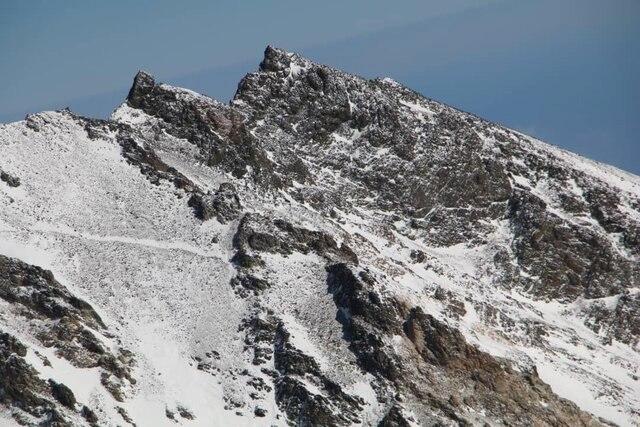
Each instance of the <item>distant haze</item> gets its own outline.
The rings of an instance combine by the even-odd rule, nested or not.
[[[228,101],[242,76],[257,67],[267,43],[297,52],[314,60],[367,77],[388,76],[428,96],[537,137],[586,156],[640,174],[640,47],[640,2],[635,0],[479,1],[464,0],[399,2],[377,1],[322,2],[194,1],[186,3],[163,0],[93,2],[5,1],[0,4],[0,123],[22,119],[26,113],[68,106],[80,114],[105,118],[124,98],[137,69],[145,69],[161,81],[182,86]]]

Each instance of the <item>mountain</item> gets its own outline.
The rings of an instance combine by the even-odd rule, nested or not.
[[[640,426],[640,178],[562,150],[425,97],[388,79],[365,80],[269,46],[257,71],[242,78],[233,100],[227,105],[188,90],[157,83],[151,75],[139,71],[125,102],[106,121],[81,117],[67,110],[30,115],[23,121],[0,126],[0,421],[10,425],[365,425],[370,426],[506,425],[592,426],[612,424]]]

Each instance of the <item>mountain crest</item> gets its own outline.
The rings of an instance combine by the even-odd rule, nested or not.
[[[245,76],[228,106],[197,93],[158,82],[146,72],[137,73],[127,99],[108,120],[87,119],[70,113],[43,113],[0,128],[0,390],[0,410],[22,424],[181,425],[218,423],[232,425],[550,425],[595,426],[613,422],[623,426],[639,424],[640,384],[640,179],[550,146],[532,138],[429,99],[388,80],[367,80],[268,46],[258,70]]]

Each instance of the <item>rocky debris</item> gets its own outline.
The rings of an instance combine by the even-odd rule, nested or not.
[[[258,310],[258,312],[250,314],[248,318],[244,318],[237,332],[244,332],[245,336],[245,351],[253,352],[252,360],[252,364],[257,366],[262,365],[273,359],[273,344],[277,327],[277,321],[272,312],[266,312],[262,310]]]
[[[264,266],[265,264],[259,254],[252,254],[248,253],[243,249],[238,249],[230,260],[235,267],[246,269],[250,269]]]
[[[0,169],[0,180],[4,182],[9,186],[12,187],[16,187],[20,186],[21,183],[19,178],[8,173],[3,170]]]
[[[177,410],[178,414],[183,418],[189,420],[194,420],[195,418],[193,414],[187,409],[185,407],[179,406],[178,405]]]
[[[453,292],[446,290],[439,286],[438,286],[434,293],[434,298],[439,301],[446,305],[446,311],[447,315],[454,319],[459,319],[465,316],[466,312],[467,312],[464,301],[460,301]]]
[[[196,217],[204,221],[214,218],[219,222],[223,224],[236,219],[240,216],[242,208],[239,197],[233,184],[229,183],[224,183],[219,186],[218,190],[212,193],[203,194],[198,192],[194,193],[189,200],[189,204],[194,210]]]
[[[231,285],[241,297],[246,298],[251,294],[258,295],[263,291],[272,286],[268,281],[251,274],[240,273],[231,279]]]
[[[120,415],[125,422],[130,425],[134,427],[137,425],[135,423],[129,415],[127,411],[122,407],[118,406],[117,408],[116,406],[116,410]]]
[[[305,254],[312,252],[324,257],[330,261],[342,261],[357,264],[357,255],[345,244],[338,246],[337,242],[331,236],[324,232],[311,230],[295,226],[285,220],[279,219],[272,220],[267,216],[256,214],[246,214],[241,220],[233,240],[234,247],[240,251],[246,253],[250,251],[261,252],[279,253],[285,255],[289,255],[295,251]]]
[[[253,416],[263,417],[267,415],[267,411],[262,409],[258,404],[273,392],[273,380],[275,373],[271,368],[273,359],[275,335],[278,321],[270,310],[266,310],[255,303],[238,327],[238,334],[244,337],[244,358],[249,366],[256,367],[260,370],[251,369],[252,373],[247,369],[228,372],[234,384],[244,383],[243,392],[234,392],[235,387],[225,390],[224,401],[224,409],[228,411],[234,411],[237,416],[249,415],[244,410],[253,407]]]
[[[216,366],[216,362],[220,359],[220,354],[216,351],[205,352],[204,356],[194,356],[193,358],[197,363],[197,369],[206,372],[210,373],[212,375],[217,375],[221,370]]]
[[[411,250],[410,255],[411,260],[416,263],[422,263],[426,261],[427,260],[427,256],[423,251],[419,250]]]
[[[46,131],[52,129],[59,131],[58,124],[53,117],[45,112],[41,113],[27,114],[24,120],[26,128],[34,132],[39,132],[42,130]],[[72,114],[68,107],[65,107],[55,112],[67,115],[72,115]],[[96,119],[87,119],[90,120],[98,120]]]
[[[165,416],[170,419],[174,421],[175,421],[175,413],[168,408],[166,408],[165,411]]]
[[[64,109],[56,111],[59,113],[72,119],[83,127],[88,137],[92,140],[97,140],[103,138],[108,138],[111,133],[117,133],[121,131],[127,132],[131,132],[132,130],[128,125],[115,122],[110,120],[106,120],[86,117],[76,114],[66,107]]]

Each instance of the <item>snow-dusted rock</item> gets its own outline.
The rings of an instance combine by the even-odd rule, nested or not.
[[[139,72],[126,101],[107,121],[84,118],[65,110],[31,115],[25,121],[0,126],[0,371],[0,405],[6,422],[117,425],[467,425],[597,425],[610,422],[626,425],[640,424],[640,337],[638,303],[640,271],[640,178],[578,156],[426,98],[389,79],[365,80],[313,62],[269,46],[259,69],[243,78],[229,106],[188,90],[157,83],[149,74]]]

